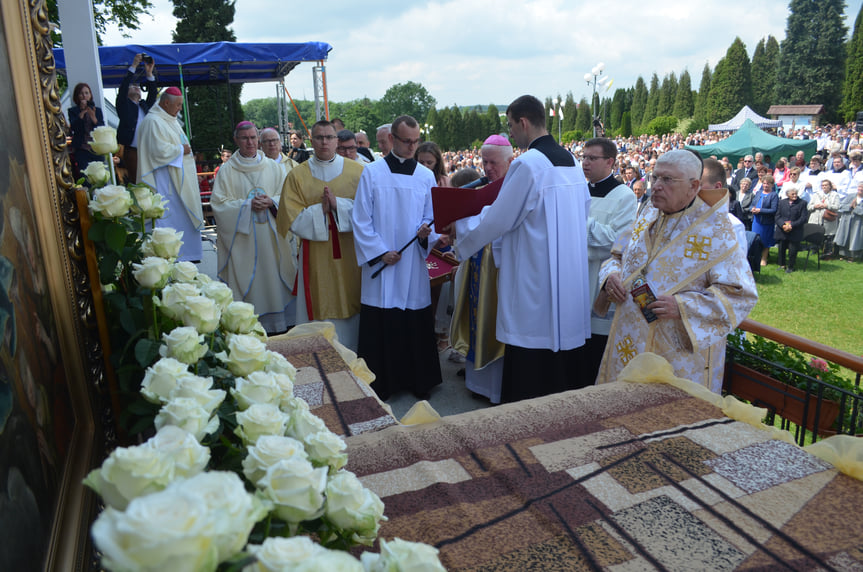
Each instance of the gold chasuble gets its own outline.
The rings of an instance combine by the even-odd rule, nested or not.
[[[298,281],[296,296],[304,297],[309,320],[320,320],[345,319],[360,313],[361,271],[356,261],[353,233],[350,229],[350,212],[341,212],[336,212],[322,218],[325,225],[327,240],[310,240],[303,238],[295,231],[299,240],[302,281]],[[283,236],[287,235],[298,216],[310,207],[322,209],[321,199],[326,186],[339,199],[348,199],[353,201],[363,167],[355,161],[345,160],[341,174],[326,182],[314,177],[308,161],[292,169],[285,180],[277,220],[278,232]],[[337,231],[346,225],[348,230]]]
[[[724,198],[712,205],[698,197],[683,211],[667,215],[654,208],[646,208],[636,220],[630,234],[619,239],[600,271],[600,284],[604,284],[611,272],[618,272],[626,289],[631,289],[637,277],[646,280],[656,296],[670,295],[675,297],[681,319],[648,322],[631,296],[616,308],[597,383],[615,381],[622,368],[635,356],[644,352],[655,352],[668,360],[678,376],[703,385],[715,392],[721,391],[726,337],[748,314],[757,301],[757,292],[749,266],[739,246],[729,219],[726,191]]]

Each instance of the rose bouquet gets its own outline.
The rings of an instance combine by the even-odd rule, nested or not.
[[[111,186],[101,169],[88,167],[85,173],[91,186],[90,207],[94,221],[87,237],[95,244],[109,321],[112,359],[121,393],[121,422],[127,433],[139,435],[141,444],[117,448],[84,482],[101,496],[106,507],[92,526],[92,535],[107,570],[442,570],[434,548],[401,541],[381,542],[382,555],[366,555],[361,562],[344,550],[359,544],[372,546],[384,517],[384,503],[343,466],[347,464],[346,443],[310,411],[306,402],[292,395],[296,369],[281,355],[266,349],[266,335],[251,304],[233,301],[230,288],[198,272],[194,264],[176,261],[183,234],[163,227],[150,230],[165,211],[162,199],[147,186]]]

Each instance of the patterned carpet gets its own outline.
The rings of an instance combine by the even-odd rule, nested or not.
[[[718,408],[668,385],[615,383],[448,417],[429,425],[393,427],[349,438],[349,468],[385,501],[388,520],[381,529],[380,537],[423,541],[439,548],[441,560],[448,570],[541,570],[545,571],[600,570],[863,570],[863,483],[837,472],[831,465],[752,426],[726,417]]]

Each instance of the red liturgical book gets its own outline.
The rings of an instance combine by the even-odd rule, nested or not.
[[[431,191],[433,205],[435,228],[438,232],[456,220],[479,214],[484,206],[491,204],[496,199],[504,179],[502,178],[479,189],[470,189],[446,187],[433,187]]]

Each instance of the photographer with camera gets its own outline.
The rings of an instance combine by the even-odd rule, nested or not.
[[[68,109],[71,139],[70,150],[75,160],[75,165],[73,165],[75,179],[79,178],[81,173],[90,162],[103,160],[91,151],[89,143],[90,134],[95,127],[105,125],[101,108],[96,107],[92,99],[92,93],[88,84],[82,82],[77,84],[73,91],[73,101],[76,105]]]
[[[118,90],[115,104],[119,119],[118,134],[118,143],[123,144],[122,160],[126,168],[130,182],[137,182],[139,178],[137,171],[138,160],[137,153],[137,126],[156,101],[157,91],[154,74],[155,66],[153,57],[139,52],[134,58]],[[138,67],[143,63],[143,88],[147,90],[147,97],[145,101],[141,101],[142,95],[142,87],[138,80],[142,74]]]

